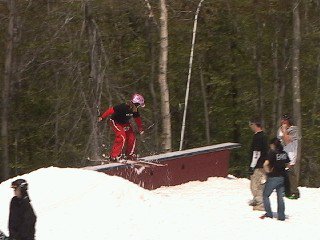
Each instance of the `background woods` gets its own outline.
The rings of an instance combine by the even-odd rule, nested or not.
[[[144,138],[139,140],[138,150],[142,156],[179,149],[179,142],[195,13],[200,1],[170,0],[117,0],[44,0],[38,1],[0,0],[0,59],[1,105],[1,179],[45,166],[85,166],[87,157],[101,154],[103,144],[110,148],[112,135],[105,122],[97,125],[97,115],[108,107],[128,99],[132,93],[139,92],[145,95],[147,106],[141,111],[146,131]],[[249,161],[248,151],[252,135],[247,123],[251,116],[258,115],[264,119],[266,133],[271,137],[276,133],[281,113],[291,113],[302,130],[301,167],[300,184],[310,186],[320,186],[320,63],[320,0],[283,1],[263,0],[204,0],[199,11],[184,143],[184,148],[189,148],[225,142],[238,142],[242,144],[242,148],[234,152],[231,164],[231,173],[238,176],[245,176]]]

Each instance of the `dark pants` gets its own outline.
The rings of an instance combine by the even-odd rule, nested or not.
[[[263,195],[263,201],[266,213],[266,216],[272,218],[273,216],[272,212],[269,198],[273,191],[274,190],[276,190],[277,196],[277,207],[278,219],[281,220],[285,220],[285,206],[283,198],[285,189],[284,188],[284,177],[269,177],[267,180],[264,190]]]
[[[288,176],[289,184],[289,195],[295,194],[297,197],[300,197],[300,195],[298,187],[298,181],[297,177],[296,168],[294,164],[293,166],[291,166],[287,172]]]

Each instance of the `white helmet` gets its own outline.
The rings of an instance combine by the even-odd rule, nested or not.
[[[135,104],[139,104],[141,107],[145,107],[144,98],[143,96],[137,93],[133,95],[131,99],[131,102]]]

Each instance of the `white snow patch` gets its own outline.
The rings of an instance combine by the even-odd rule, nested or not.
[[[38,217],[36,228],[36,240],[72,239],[83,240],[91,239],[96,240],[112,239],[123,240],[154,240],[177,239],[189,240],[200,239],[249,239],[256,238],[260,240],[267,239],[320,239],[320,228],[317,226],[320,220],[320,205],[318,200],[320,196],[320,189],[300,188],[302,198],[298,200],[289,200],[285,199],[287,220],[283,222],[272,219],[262,220],[258,218],[264,212],[255,212],[246,204],[251,197],[248,179],[239,179],[232,176],[225,178],[210,178],[204,182],[197,181],[173,187],[164,187],[151,191],[143,189],[132,183],[122,178],[88,170],[50,167],[32,172],[15,178],[25,178],[29,183],[29,193],[35,211]],[[14,178],[0,184],[0,229],[7,233],[7,227],[10,201],[13,195],[10,185]],[[276,213],[276,197],[275,192],[271,197],[272,208]]]

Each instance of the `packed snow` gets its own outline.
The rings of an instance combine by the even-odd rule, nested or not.
[[[43,240],[71,239],[78,240],[102,240],[106,239],[119,240],[154,240],[177,239],[189,240],[220,239],[291,239],[320,239],[320,229],[318,225],[320,221],[320,189],[300,187],[301,197],[298,201],[285,199],[287,220],[283,222],[272,219],[263,220],[258,217],[264,213],[254,211],[247,205],[251,197],[248,179],[242,179],[231,176],[224,178],[217,178],[213,177],[204,182],[196,181],[173,187],[163,187],[152,191],[146,190],[122,178],[82,169],[66,169],[51,167],[38,170],[16,178],[25,178],[29,183],[29,194],[35,211],[38,217],[36,227],[36,240]],[[0,229],[8,234],[7,227],[10,201],[13,195],[10,185],[14,178],[0,184]],[[271,200],[273,211],[276,212],[276,194],[272,193]]]

